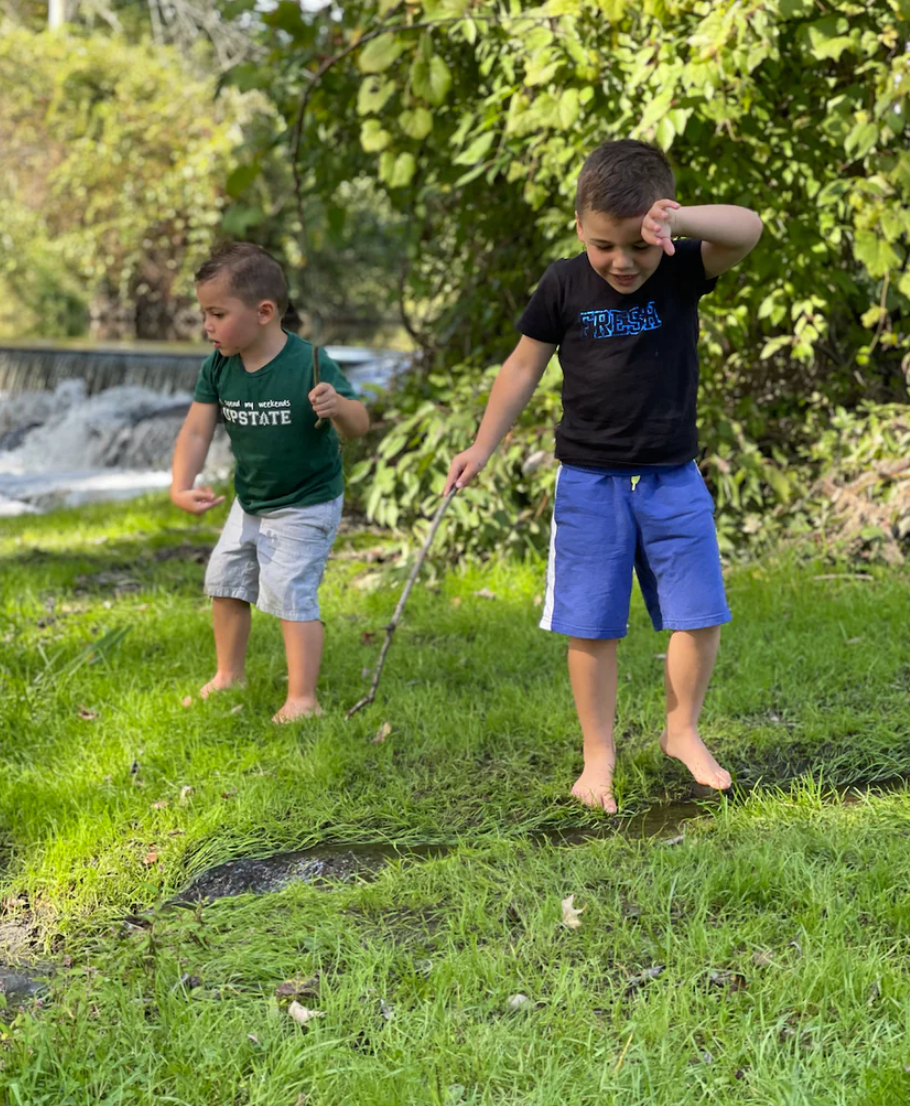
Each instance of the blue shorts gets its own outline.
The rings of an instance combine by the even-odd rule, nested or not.
[[[616,639],[626,636],[634,568],[655,630],[693,630],[730,622],[731,616],[726,600],[714,521],[714,504],[694,461],[685,465],[646,469],[637,475],[563,465],[558,474],[551,534],[546,596],[540,627],[583,639]]]

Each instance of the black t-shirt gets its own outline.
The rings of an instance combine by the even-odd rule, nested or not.
[[[699,239],[676,240],[674,256],[663,256],[653,274],[634,293],[620,294],[595,272],[584,252],[569,260],[556,261],[547,269],[519,322],[519,330],[530,338],[558,346],[563,375],[563,417],[556,429],[556,458],[568,464],[599,467],[685,464],[697,455],[696,403],[699,371],[697,351],[699,298],[714,289],[717,280],[706,278]]]

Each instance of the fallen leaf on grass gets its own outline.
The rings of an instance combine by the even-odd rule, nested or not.
[[[390,723],[384,722],[373,738],[371,743],[378,744],[384,743],[387,738],[392,732],[392,727]]]
[[[169,800],[164,799],[151,803],[152,809],[159,810],[166,809],[169,805]]]
[[[658,978],[663,971],[665,966],[662,964],[656,964],[629,979],[627,983],[626,990],[627,995],[634,993],[637,989],[645,983],[654,979]]]
[[[78,709],[78,717],[83,720],[88,721],[94,720],[98,717],[97,713],[83,706]]]
[[[757,950],[752,957],[752,963],[757,967],[767,967],[772,965],[773,961],[772,954],[766,950]]]
[[[372,643],[375,633],[374,631],[365,631],[361,633],[360,640],[361,645],[368,646]]]
[[[319,986],[319,974],[317,973],[305,979],[297,978],[283,982],[276,987],[276,996],[280,998],[297,998],[317,995]]]
[[[746,989],[748,986],[748,982],[745,976],[740,973],[727,970],[713,970],[709,976],[709,984],[716,987],[724,988],[730,992],[734,992]]]
[[[460,596],[456,596],[451,599],[450,604],[453,608],[457,608],[461,606],[462,600]]]
[[[247,1036],[250,1041],[258,1046],[260,1043],[258,1039],[255,1034],[247,1034]]]
[[[357,577],[350,581],[351,586],[359,590],[370,591],[379,585],[382,579],[382,574],[379,572],[369,572]]]
[[[383,998],[380,998],[380,1011],[383,1018],[387,1021],[391,1021],[394,1017],[394,1011],[391,1005],[386,1002]]]
[[[150,866],[156,863],[158,859],[157,854],[153,849],[147,853],[143,859],[143,864],[146,866]]]
[[[239,713],[243,710],[243,704],[238,704],[230,709],[229,714],[231,715],[235,715]]]
[[[532,1004],[531,1000],[525,995],[520,992],[509,997],[507,1001],[507,1005],[510,1010],[515,1011],[523,1009]]]
[[[194,794],[194,788],[189,785],[185,785],[180,789],[179,801],[184,804],[188,798]]]
[[[325,1017],[325,1012],[310,1009],[305,1007],[294,1001],[289,1005],[288,1012],[291,1017],[301,1025],[305,1026],[312,1020],[319,1018]]]
[[[486,587],[472,593],[476,597],[492,600],[496,600],[496,594]]]
[[[587,907],[582,907],[578,909],[574,908],[573,904],[574,900],[574,892],[562,900],[562,924],[571,929],[578,929],[581,925],[580,916]]]
[[[685,842],[685,834],[680,834],[661,842],[661,845],[665,847],[670,847],[679,845]]]

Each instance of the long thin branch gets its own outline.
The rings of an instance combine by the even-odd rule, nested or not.
[[[386,626],[386,636],[380,654],[370,690],[367,695],[347,711],[346,719],[350,719],[357,712],[374,701],[380,680],[387,653],[390,647],[393,635],[402,615],[405,605],[419,573],[431,544],[445,512],[457,491],[454,487],[441,502],[432,521],[427,537],[408,578],[390,623]]]

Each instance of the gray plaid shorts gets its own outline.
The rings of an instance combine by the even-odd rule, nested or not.
[[[284,508],[261,515],[250,515],[243,510],[239,500],[235,500],[219,540],[209,561],[205,576],[205,593],[213,597],[236,598],[255,605],[262,611],[287,621],[313,621],[319,619],[318,590],[341,518],[343,495],[334,500],[313,506]]]

